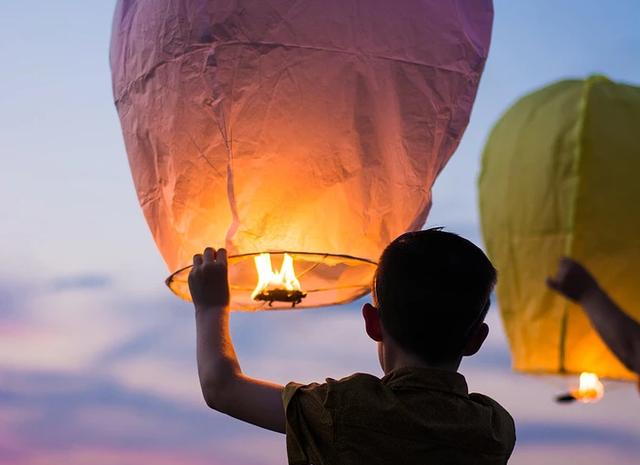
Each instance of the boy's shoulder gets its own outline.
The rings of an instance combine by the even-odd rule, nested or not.
[[[325,379],[328,389],[343,391],[347,392],[352,389],[377,387],[382,385],[382,379],[372,374],[358,372],[348,376],[339,379],[327,378]]]
[[[479,405],[487,407],[508,419],[513,423],[513,419],[507,409],[494,399],[484,394],[474,392],[469,394],[470,400]]]
[[[310,402],[328,407],[335,407],[337,403],[345,400],[345,397],[356,397],[364,392],[370,392],[381,386],[381,379],[373,375],[365,373],[356,373],[340,379],[326,378],[324,383],[317,383],[303,384],[291,382],[286,385],[283,394],[283,398],[285,406],[289,404],[294,397],[301,397],[306,399]]]
[[[292,382],[285,387],[285,396],[290,398],[295,394],[311,395],[325,403],[336,397],[351,397],[357,399],[364,400],[377,393],[381,395],[400,393],[404,391],[411,391],[413,395],[439,397],[443,395],[460,397],[472,403],[509,414],[499,403],[490,397],[479,393],[469,393],[465,378],[460,373],[428,368],[402,368],[387,374],[381,378],[371,374],[358,372],[340,379],[326,378],[324,383],[311,383],[306,385]]]
[[[347,404],[352,407],[374,403],[379,406],[389,402],[395,403],[399,397],[422,398],[430,398],[435,402],[457,399],[457,401],[477,406],[478,408],[494,410],[499,415],[505,415],[511,418],[507,411],[496,401],[485,395],[477,393],[469,393],[465,378],[459,373],[436,369],[426,368],[402,368],[394,371],[380,378],[371,374],[358,372],[340,379],[326,378],[325,383],[313,383],[305,385],[293,382],[286,385],[284,394],[285,404],[296,395],[329,408]]]
[[[367,446],[386,444],[392,449],[397,451],[399,442],[410,448],[415,446],[415,456],[419,457],[426,441],[436,450],[457,450],[462,454],[508,457],[515,443],[515,427],[511,415],[497,402],[486,395],[468,392],[465,378],[458,373],[427,369],[400,369],[381,378],[365,373],[356,373],[341,379],[328,378],[325,382],[306,385],[291,383],[285,388],[285,406],[287,413],[287,433],[300,435],[302,431],[313,431],[314,437],[325,437],[332,441],[339,440],[345,450],[353,450],[361,442]],[[381,437],[394,439],[380,444]],[[364,450],[357,453],[365,454]]]

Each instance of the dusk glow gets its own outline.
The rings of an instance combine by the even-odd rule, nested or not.
[[[273,465],[286,463],[285,436],[255,428],[206,408],[196,372],[193,305],[175,296],[163,283],[169,273],[142,214],[130,172],[117,113],[114,107],[108,56],[114,1],[97,2],[27,0],[8,2],[0,15],[0,154],[4,166],[0,170],[0,394],[0,464],[13,465]],[[478,215],[477,182],[481,152],[492,125],[520,96],[558,80],[604,74],[614,81],[640,85],[640,3],[635,0],[496,1],[491,48],[470,121],[457,150],[433,186],[433,204],[426,225],[443,226],[482,245]],[[555,397],[576,388],[579,376],[532,375],[514,372],[495,298],[487,319],[491,332],[479,354],[462,362],[470,389],[490,395],[508,409],[516,421],[517,443],[510,464],[636,465],[640,459],[640,397],[636,383],[602,380],[606,394],[595,403],[556,403]],[[276,312],[232,313],[231,322],[233,339],[245,374],[281,383],[322,381],[364,371],[380,376],[375,344],[365,335],[360,308],[369,296],[344,306]],[[296,257],[293,266],[305,292],[304,279]],[[308,215],[322,221],[322,211]],[[271,273],[278,272],[279,258]]]

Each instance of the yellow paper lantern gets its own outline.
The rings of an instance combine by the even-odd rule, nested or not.
[[[466,126],[489,47],[493,13],[491,1],[453,2],[410,0],[397,3],[387,1],[321,0],[302,2],[291,0],[118,0],[110,49],[114,94],[137,194],[154,239],[172,275],[167,283],[180,297],[189,298],[186,279],[193,254],[210,245],[229,249],[233,309],[308,307],[347,302],[368,293],[375,262],[386,244],[401,233],[422,228],[431,204],[431,185],[454,151]],[[297,280],[255,293],[257,282],[271,283],[290,275],[292,268]],[[257,277],[258,265],[267,275]]]
[[[484,151],[479,186],[480,208],[483,234],[488,252],[499,270],[498,295],[499,305],[511,348],[515,370],[536,373],[571,373],[590,372],[606,377],[628,379],[632,376],[608,349],[591,326],[583,310],[546,287],[544,278],[554,274],[560,257],[567,255],[583,263],[592,271],[606,291],[636,320],[640,320],[640,181],[640,142],[638,130],[640,118],[640,88],[612,82],[596,75],[586,80],[570,80],[558,82],[524,97],[509,109],[493,128]]]

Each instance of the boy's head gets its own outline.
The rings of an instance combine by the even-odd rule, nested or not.
[[[429,230],[406,233],[393,241],[383,252],[375,276],[373,286],[374,307],[366,305],[364,311],[368,334],[376,340],[382,341],[382,331],[393,339],[403,350],[416,356],[426,363],[434,365],[445,365],[459,362],[462,356],[476,353],[489,330],[483,322],[489,307],[489,298],[496,281],[496,270],[483,252],[471,242],[455,234],[436,229]],[[378,334],[374,325],[381,326]]]

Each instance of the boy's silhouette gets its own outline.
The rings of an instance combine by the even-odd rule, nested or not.
[[[342,464],[502,464],[507,462],[516,441],[513,419],[498,403],[481,394],[469,394],[464,376],[457,372],[462,357],[476,354],[488,334],[488,327],[483,321],[489,307],[489,297],[496,280],[496,271],[484,253],[469,241],[451,233],[432,229],[404,234],[392,242],[382,254],[373,285],[374,304],[365,304],[362,310],[367,334],[377,343],[379,360],[385,375],[382,380],[372,375],[358,373],[341,380],[328,379],[322,384],[301,385],[293,382],[283,386],[247,377],[241,372],[228,329],[229,303],[226,251],[207,248],[202,255],[196,255],[189,283],[196,311],[198,369],[204,398],[210,407],[240,419],[287,435],[289,464],[337,465]]]

